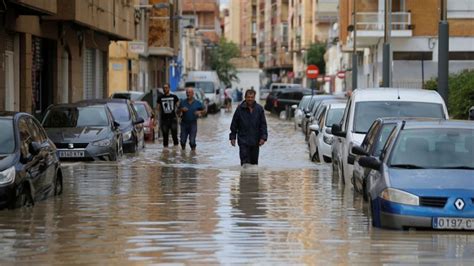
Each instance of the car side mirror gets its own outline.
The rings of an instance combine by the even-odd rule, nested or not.
[[[374,157],[369,156],[366,156],[359,158],[359,166],[360,164],[363,168],[364,167],[379,171],[382,165],[382,162],[378,159]]]
[[[134,124],[141,124],[145,122],[143,118],[142,117],[138,117]]]
[[[217,91],[216,89],[216,94],[217,96],[220,92],[219,88]]]
[[[325,131],[327,134],[332,134],[332,129],[329,127],[327,127]]]
[[[320,125],[315,124],[311,124],[313,125],[309,125],[311,126],[309,127],[311,131],[315,131],[313,132],[318,133],[320,129],[319,126]]]
[[[120,127],[120,123],[119,123],[115,121],[113,121],[113,125],[115,129],[119,128]]]
[[[352,151],[353,154],[363,156],[369,156],[369,155],[362,147],[358,146],[353,146],[351,151]]]
[[[36,142],[34,142],[34,141],[30,143],[29,148],[29,152],[34,156],[38,155],[41,150],[42,147],[40,143]]]
[[[337,124],[333,124],[331,128],[333,129],[331,131],[333,135],[344,138],[346,137],[346,132],[343,132],[341,128],[341,125]]]
[[[307,114],[306,112],[305,117],[309,119],[311,116],[308,112]]]
[[[297,105],[295,104],[290,107],[294,110],[297,109]]]

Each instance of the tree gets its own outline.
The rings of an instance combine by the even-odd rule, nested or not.
[[[468,113],[470,107],[474,106],[474,70],[465,70],[461,72],[456,74],[451,74],[449,77],[449,91],[448,102],[447,104],[450,117],[458,119],[467,119]],[[425,83],[425,89],[437,90],[437,80],[436,78],[429,80]]]
[[[325,44],[319,43],[314,43],[316,44],[311,44],[307,52],[307,65],[317,65],[321,74],[325,74],[325,63],[324,56],[326,51],[326,47]]]
[[[228,41],[223,37],[220,40],[217,46],[211,51],[210,58],[211,69],[217,72],[219,78],[225,85],[227,87],[231,86],[231,81],[238,81],[237,72],[236,68],[230,63],[230,59],[240,56],[240,51],[238,47],[234,42]]]

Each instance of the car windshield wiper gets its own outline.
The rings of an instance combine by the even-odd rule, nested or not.
[[[354,131],[353,133],[360,134],[367,134],[367,132],[358,131]]]
[[[474,170],[474,167],[466,166],[450,166],[446,167],[440,167],[436,169],[459,169]]]
[[[412,169],[424,169],[424,167],[416,165],[410,164],[393,164],[389,166],[392,167],[399,168]]]

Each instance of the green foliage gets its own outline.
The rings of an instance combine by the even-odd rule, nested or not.
[[[227,87],[230,86],[232,81],[238,81],[237,72],[235,67],[230,63],[230,59],[240,56],[240,51],[238,47],[234,42],[228,41],[223,37],[220,40],[217,46],[211,51],[210,58],[211,69],[217,72],[218,77]]]
[[[326,50],[326,44],[317,43],[316,44],[312,44],[308,50],[307,59],[307,65],[314,65],[318,66],[320,73],[321,74],[325,74],[325,62],[324,57]]]
[[[448,108],[449,114],[452,118],[461,119],[467,119],[469,110],[471,106],[474,106],[474,70],[465,70],[457,74],[451,74],[449,77],[449,85]],[[425,88],[432,90],[437,90],[437,79],[431,79],[425,83]]]

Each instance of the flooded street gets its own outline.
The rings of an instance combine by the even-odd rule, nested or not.
[[[232,114],[223,112],[198,121],[197,152],[175,148],[162,149],[161,141],[147,144],[147,148],[136,156],[125,156],[120,162],[66,163],[62,166],[65,174],[63,195],[39,202],[32,208],[0,211],[0,264],[12,263],[29,264],[65,264],[69,263],[94,264],[147,264],[156,263],[191,264],[343,264],[382,264],[386,263],[474,264],[474,235],[468,232],[398,231],[375,229],[371,227],[362,197],[355,196],[351,188],[332,178],[330,164],[314,164],[308,159],[307,145],[300,131],[295,131],[292,122],[281,120],[267,114],[270,139],[261,149],[259,170],[241,170],[237,149],[229,145],[228,136]]]

